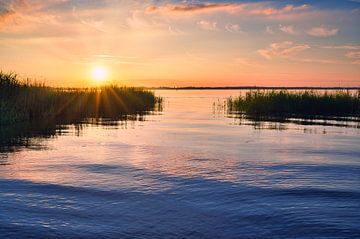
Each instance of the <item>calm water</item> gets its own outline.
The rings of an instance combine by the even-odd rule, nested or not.
[[[326,125],[306,124],[297,121],[281,123],[256,123],[224,114],[221,104],[226,97],[239,95],[239,91],[157,91],[165,100],[163,111],[146,116],[144,120],[102,124],[86,124],[82,126],[65,126],[39,133],[32,129],[31,137],[23,137],[10,142],[0,155],[0,238],[360,238],[360,131],[358,123],[348,123],[347,127],[339,127],[344,123],[329,121]]]

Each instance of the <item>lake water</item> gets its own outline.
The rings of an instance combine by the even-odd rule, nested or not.
[[[229,96],[236,96],[241,93],[235,90],[189,91],[164,91],[155,91],[165,99],[162,111],[154,112],[140,120],[64,126],[38,133],[34,128],[30,136],[22,135],[2,148],[0,155],[0,238],[360,238],[360,123],[331,121],[310,123],[296,120],[281,123],[271,122],[259,123],[225,114],[222,102]]]

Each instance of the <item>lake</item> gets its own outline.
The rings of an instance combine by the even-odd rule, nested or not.
[[[239,90],[158,90],[155,94],[164,98],[163,109],[138,118],[118,121],[85,122],[79,125],[58,125],[49,129],[25,127],[32,134],[26,135],[22,129],[15,139],[6,138],[3,129],[3,143],[0,155],[0,234],[2,238],[360,238],[360,127],[357,121],[318,120],[312,121],[293,119],[283,122],[258,122],[227,113],[222,104],[227,97],[240,95]]]

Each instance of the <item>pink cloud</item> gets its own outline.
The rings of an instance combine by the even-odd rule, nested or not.
[[[336,49],[351,50],[360,50],[360,45],[350,44],[347,44],[343,45],[335,45],[321,46],[321,48],[328,49]]]
[[[339,30],[338,28],[328,28],[322,25],[318,27],[314,27],[310,30],[308,32],[309,35],[317,37],[327,37],[337,35],[337,34]]]
[[[299,59],[298,61],[306,63],[312,63],[327,64],[343,64],[342,62],[334,60],[330,60],[318,59]]]
[[[305,4],[303,5],[298,6],[290,5],[286,5],[286,6],[282,8],[264,7],[260,6],[256,8],[251,9],[250,12],[252,14],[266,15],[267,16],[273,15],[284,14],[288,13],[295,12],[303,11],[309,9],[309,5]]]
[[[298,54],[299,53],[305,50],[310,48],[310,46],[306,44],[295,44],[292,42],[288,41],[284,41],[284,42],[273,43],[267,48],[258,50],[258,53],[264,57],[268,59],[270,59],[274,56],[287,57]]]
[[[350,51],[352,52],[348,52],[345,56],[349,58],[356,59],[360,59],[360,51]]]
[[[305,50],[310,48],[310,46],[305,44],[303,45],[299,45],[295,46],[285,49],[282,50],[281,53],[282,56],[287,56],[294,55]]]
[[[163,6],[156,6],[152,5],[147,8],[147,12],[157,12],[178,13],[199,13],[219,11],[235,12],[240,10],[241,9],[246,5],[244,4],[239,4],[219,3],[207,3],[203,4],[167,4]]]
[[[281,31],[291,35],[296,35],[297,33],[295,30],[294,26],[291,25],[287,26],[279,25],[279,28]]]
[[[309,5],[303,5],[297,6],[291,5],[287,5],[281,8],[276,8],[264,6],[264,4],[244,3],[207,3],[195,4],[184,3],[180,4],[168,4],[160,6],[151,5],[146,9],[148,13],[153,13],[157,12],[164,13],[186,13],[191,14],[202,13],[206,13],[220,11],[231,13],[241,13],[253,15],[263,15],[267,16],[285,14],[303,11],[309,9]]]
[[[33,0],[10,0],[8,1],[0,2],[0,8],[4,9],[0,13],[0,30],[8,32],[27,31],[31,31],[31,28],[36,28],[35,25],[42,24],[46,24],[48,25],[57,23],[57,16],[43,9],[49,7],[53,4],[68,1],[66,0],[51,0],[47,1]]]
[[[360,63],[360,51],[350,51],[352,52],[348,52],[345,56],[350,59],[352,59],[352,62],[351,63],[355,65],[359,65]]]
[[[240,25],[236,24],[229,24],[225,26],[225,29],[229,32],[233,33],[237,33],[241,32],[241,28]]]
[[[218,22],[212,22],[201,20],[203,21],[198,22],[197,25],[201,28],[205,30],[212,31],[218,30],[217,23]]]
[[[272,27],[271,26],[267,26],[266,28],[266,32],[269,34],[275,34],[275,33]]]

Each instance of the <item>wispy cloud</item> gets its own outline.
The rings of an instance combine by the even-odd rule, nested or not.
[[[358,65],[360,64],[360,51],[351,51],[345,54],[347,55],[344,55],[348,58],[352,60],[352,62],[350,63]]]
[[[275,33],[272,27],[271,26],[267,26],[266,28],[266,32],[269,34],[275,34]]]
[[[234,14],[239,13],[254,15],[263,15],[267,16],[285,14],[304,11],[310,8],[310,6],[305,4],[297,6],[290,4],[280,8],[270,7],[265,4],[261,3],[201,3],[197,4],[189,3],[182,3],[178,4],[152,5],[145,10],[149,13],[154,13],[158,12],[163,13],[182,13],[193,14],[215,12],[220,12],[218,11],[226,12]]]
[[[0,7],[0,30],[2,26],[3,25],[15,15],[15,12],[11,10],[7,9],[1,9]]]
[[[320,46],[320,48],[329,49],[335,49],[352,50],[360,50],[360,45],[350,44],[347,44],[343,45],[332,45]]]
[[[202,13],[218,11],[234,12],[238,11],[244,7],[245,7],[245,4],[223,3],[211,3],[195,4],[183,3],[181,4],[168,4],[161,6],[152,5],[147,8],[147,12],[151,13],[151,12],[184,13]]]
[[[339,31],[339,29],[337,28],[330,28],[324,26],[324,25],[320,25],[322,26],[314,27],[307,32],[309,35],[317,37],[327,37],[337,35],[337,34]]]
[[[292,56],[297,54],[305,50],[310,48],[310,46],[306,44],[294,44],[293,42],[289,41],[285,41],[283,42],[273,43],[267,48],[258,50],[258,53],[264,57],[268,59],[270,59],[275,56],[286,57]]]
[[[281,8],[267,7],[257,4],[250,7],[248,8],[249,12],[249,13],[254,14],[266,15],[267,16],[276,15],[285,14],[293,12],[298,12],[302,11],[307,10],[311,7],[310,6],[306,4],[297,6],[289,4]]]
[[[297,61],[306,63],[310,63],[325,64],[343,64],[345,63],[336,60],[332,60],[316,59],[298,59]]]
[[[241,32],[241,28],[240,25],[236,24],[227,24],[225,27],[226,30],[231,33],[237,33]]]
[[[294,27],[295,26],[289,25],[287,26],[279,25],[279,30],[281,30],[281,31],[291,35],[296,35],[297,33]]]
[[[203,29],[209,31],[213,31],[218,30],[217,24],[219,24],[215,21],[213,22],[202,20],[197,23],[198,26]]]

